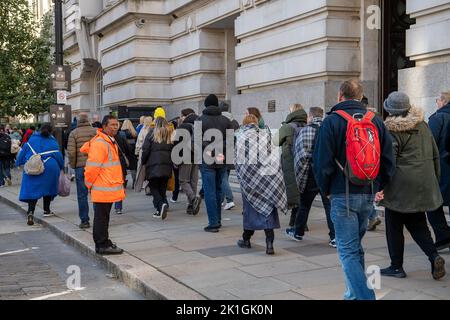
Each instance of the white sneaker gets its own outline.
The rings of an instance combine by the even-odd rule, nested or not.
[[[167,216],[168,205],[165,203],[163,204],[162,205],[161,209],[161,213],[160,215],[162,220],[165,220]]]
[[[229,202],[231,203],[227,203],[224,207],[224,210],[230,210],[235,207],[235,206],[234,202]]]
[[[172,203],[177,203],[177,200],[174,200],[171,198],[168,200]]]
[[[161,214],[159,212],[155,212],[153,215],[153,218],[161,218]]]
[[[55,216],[55,213],[50,211],[51,212],[45,212],[43,213],[43,217],[50,217]]]

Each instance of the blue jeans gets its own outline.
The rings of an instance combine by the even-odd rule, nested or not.
[[[373,207],[374,196],[365,194],[349,194],[349,214],[347,208],[346,195],[333,195],[331,198],[331,217],[334,225],[338,255],[341,262],[345,278],[346,286],[345,300],[375,300],[375,294],[373,290],[368,288],[365,270],[364,255],[364,251],[361,242],[367,230],[368,220],[368,216],[372,213]]]
[[[89,213],[88,194],[88,190],[85,184],[84,177],[84,168],[76,168],[75,171],[77,191],[77,195],[79,212],[79,216],[82,223],[90,222],[89,221]]]
[[[378,217],[378,213],[374,206],[373,207],[372,212],[370,214],[368,218],[369,220],[373,220],[377,218]]]
[[[5,179],[7,178],[11,179],[11,171],[10,173],[11,165],[11,160],[9,159],[0,159],[0,186],[5,184]]]
[[[222,181],[222,189],[223,191],[221,199],[221,203],[223,203],[226,197],[227,204],[228,203],[230,203],[234,201],[234,199],[232,191],[230,186],[229,181],[230,170],[226,170],[225,174]]]
[[[226,173],[226,168],[214,169],[216,168],[209,168],[204,165],[201,165],[202,184],[203,184],[205,203],[206,204],[209,226],[214,227],[218,227],[221,223],[221,210],[222,188],[222,181]]]

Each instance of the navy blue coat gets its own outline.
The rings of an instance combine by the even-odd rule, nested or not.
[[[440,188],[444,202],[445,207],[450,205],[450,164],[447,163],[446,158],[448,154],[445,147],[447,133],[450,129],[450,104],[448,104],[440,109],[429,118],[429,126],[431,130],[439,150],[440,156],[441,173],[440,182]]]
[[[42,156],[42,160],[50,159],[45,162],[45,169],[42,175],[36,176],[29,176],[24,171],[22,180],[19,198],[20,201],[27,202],[27,200],[36,200],[46,196],[51,196],[53,199],[58,193],[60,171],[64,168],[64,161],[57,142],[53,136],[47,137],[40,136],[40,133],[35,133],[30,138],[26,144],[23,147],[16,161],[16,166],[23,166],[33,154],[29,146],[30,143],[36,153],[39,153],[56,150],[57,152]]]
[[[317,183],[321,190],[326,195],[340,195],[346,193],[346,184],[345,177],[341,169],[337,165],[335,160],[336,158],[343,167],[346,163],[346,149],[345,145],[346,139],[347,121],[334,112],[338,110],[343,110],[352,115],[359,113],[364,114],[368,111],[359,101],[353,100],[351,101],[345,101],[336,105],[324,120],[319,132],[313,155],[313,167],[314,173]],[[375,190],[388,183],[395,173],[395,160],[393,151],[392,138],[385,126],[382,119],[377,116],[373,120],[378,129],[381,149],[381,158],[380,173],[378,181],[381,186],[375,186]],[[350,194],[371,194],[372,190],[371,186],[357,186],[350,183]]]
[[[276,229],[280,229],[280,224],[278,212],[277,208],[274,208],[271,214],[267,217],[261,214],[249,203],[244,194],[242,194],[243,204],[243,226],[244,230],[257,230]]]

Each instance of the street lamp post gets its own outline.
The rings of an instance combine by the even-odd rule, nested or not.
[[[63,25],[62,6],[63,0],[54,0],[55,6],[55,55],[56,65],[62,66],[63,64]]]

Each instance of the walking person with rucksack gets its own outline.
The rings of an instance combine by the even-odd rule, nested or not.
[[[384,103],[384,108],[389,114],[385,123],[393,138],[396,161],[396,172],[390,183],[384,185],[384,190],[378,193],[376,198],[385,209],[386,236],[391,263],[389,267],[381,270],[381,275],[399,278],[405,278],[406,274],[403,268],[404,240],[403,228],[406,227],[415,241],[427,256],[431,264],[431,272],[435,281],[445,276],[445,261],[438,253],[434,245],[424,212],[436,210],[441,207],[443,200],[439,186],[440,166],[439,151],[429,128],[424,121],[424,112],[420,108],[412,107],[408,96],[401,92],[392,92]]]
[[[274,144],[282,148],[281,160],[283,173],[287,193],[288,205],[292,210],[289,224],[290,226],[295,224],[295,217],[298,212],[300,203],[300,192],[299,192],[295,177],[294,160],[294,155],[293,151],[295,138],[299,133],[302,128],[306,126],[308,116],[301,104],[294,104],[289,107],[290,112],[282,126],[274,137]]]
[[[374,201],[373,184],[379,176],[383,185],[387,184],[395,173],[395,163],[391,137],[382,120],[364,107],[361,102],[363,95],[363,88],[359,80],[350,80],[341,84],[338,95],[338,104],[329,112],[320,129],[313,155],[313,167],[314,175],[322,193],[331,199],[331,218],[334,225],[337,249],[345,277],[347,289],[344,296],[345,300],[371,300],[375,299],[374,291],[367,286],[364,259],[364,251],[361,243],[367,229],[368,217],[372,210]]]
[[[0,126],[0,188],[5,186],[5,184],[10,185],[12,184],[11,179],[11,159],[15,156],[11,153],[11,149],[12,142],[10,136],[5,131],[5,127]]]
[[[300,194],[300,206],[295,219],[295,227],[286,229],[285,233],[291,240],[300,241],[303,239],[308,218],[311,207],[316,196],[320,193],[325,211],[329,233],[329,246],[336,248],[334,225],[331,220],[330,211],[331,207],[330,200],[322,193],[317,185],[312,168],[312,157],[318,133],[323,120],[324,113],[322,108],[316,107],[310,108],[308,119],[308,125],[301,130],[295,141],[294,149],[295,173],[297,183]]]
[[[16,166],[20,166],[24,165],[24,170],[19,198],[20,201],[28,203],[27,220],[28,225],[34,225],[34,215],[37,201],[43,197],[44,211],[43,217],[47,217],[55,215],[50,208],[51,201],[58,195],[58,190],[59,180],[61,172],[64,168],[64,161],[57,142],[52,134],[53,128],[48,124],[44,124],[39,133],[34,133],[23,147],[16,160]]]

